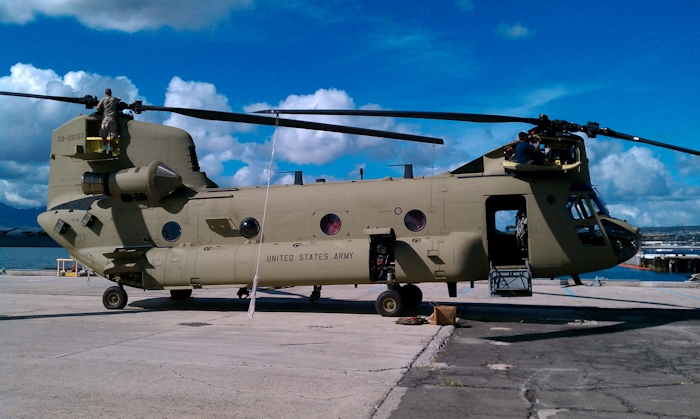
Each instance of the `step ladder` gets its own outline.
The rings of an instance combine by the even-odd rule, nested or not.
[[[524,259],[525,266],[494,266],[491,264],[489,275],[489,291],[491,297],[507,297],[532,296],[532,276],[527,259]]]

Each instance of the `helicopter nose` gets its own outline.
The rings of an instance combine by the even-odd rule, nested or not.
[[[618,263],[622,263],[632,258],[638,252],[641,245],[641,235],[638,227],[633,226],[624,221],[610,218],[601,219],[602,224],[609,239],[613,247],[616,257]]]

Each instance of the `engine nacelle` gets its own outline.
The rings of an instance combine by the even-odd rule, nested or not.
[[[108,173],[101,174],[92,172],[85,172],[82,177],[81,185],[83,193],[87,195],[96,195],[103,194],[109,196],[120,194],[127,194],[135,198],[144,196],[153,201],[159,201],[182,185],[182,177],[160,161],[152,161],[148,166],[125,169],[112,174]]]

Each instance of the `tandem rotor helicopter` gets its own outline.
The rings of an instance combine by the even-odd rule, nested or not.
[[[171,112],[201,119],[289,127],[442,144],[442,139],[280,118],[282,114],[359,116],[438,119],[482,123],[528,123],[534,127],[526,135],[548,149],[541,166],[514,162],[512,155],[518,141],[505,144],[452,171],[429,177],[414,178],[408,165],[403,178],[303,184],[300,175],[294,185],[220,188],[200,170],[192,136],[180,129],[136,120],[123,112],[117,117],[120,134],[114,154],[101,153],[101,113],[77,116],[52,132],[47,211],[38,216],[39,225],[77,261],[117,284],[104,291],[103,302],[107,309],[122,309],[128,301],[124,285],[145,290],[170,290],[172,299],[188,299],[194,289],[239,288],[238,297],[245,298],[256,280],[260,287],[314,286],[310,301],[318,302],[323,285],[350,284],[387,284],[375,303],[378,314],[394,317],[422,302],[421,282],[446,282],[450,297],[456,297],[456,282],[488,280],[491,295],[531,295],[531,278],[572,275],[614,267],[635,255],[640,246],[639,229],[610,215],[598,193],[592,188],[582,132],[591,138],[599,135],[653,145],[696,155],[700,152],[616,132],[591,122],[584,126],[560,120],[477,114],[428,112],[346,110],[267,110],[271,116],[144,105],[140,101],[121,105],[121,110]],[[89,110],[97,105],[97,99],[89,95],[81,98],[0,92],[4,95],[43,99],[82,104]]]

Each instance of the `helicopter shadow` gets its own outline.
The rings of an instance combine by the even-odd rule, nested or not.
[[[564,306],[536,306],[526,305],[469,303],[462,312],[461,320],[455,327],[462,327],[470,322],[544,324],[564,326],[560,330],[518,334],[485,338],[489,340],[508,343],[530,342],[553,339],[603,335],[657,327],[673,323],[700,320],[700,309],[660,308],[603,308],[591,306],[576,307]],[[597,322],[605,322],[609,324],[597,325]]]
[[[257,298],[255,308],[256,312],[343,314],[378,315],[376,310],[374,301],[364,301],[322,298],[317,304],[312,304],[307,297],[275,290],[275,294],[283,294],[296,296],[300,298],[289,298],[267,297]],[[247,312],[250,304],[250,299],[226,298],[207,298],[197,297],[184,300],[173,300],[167,297],[158,297],[138,300],[131,303],[128,306],[153,311],[186,311]],[[433,308],[429,303],[423,303],[417,307],[405,310],[403,316],[431,315]]]

